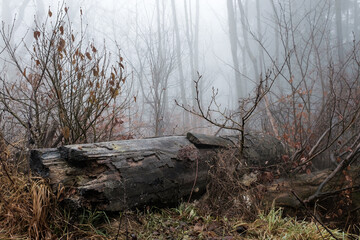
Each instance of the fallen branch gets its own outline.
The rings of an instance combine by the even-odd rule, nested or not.
[[[292,189],[291,192],[295,197],[301,204],[304,207],[308,214],[310,214],[313,218],[315,220],[332,236],[335,240],[338,240],[338,238],[334,236],[332,232],[318,219],[316,215],[311,212],[307,207],[305,203],[301,199]],[[319,230],[320,234],[322,233]],[[323,237],[322,237],[323,239],[325,238]]]

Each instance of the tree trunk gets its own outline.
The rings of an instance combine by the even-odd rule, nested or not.
[[[176,9],[175,0],[172,0],[171,2],[173,17],[174,25],[174,29],[176,40],[176,55],[178,68],[179,78],[180,91],[182,103],[186,106],[188,105],[186,97],[185,88],[185,79],[182,61],[182,57],[181,52],[182,52],[179,27],[177,17],[177,13]],[[189,113],[186,111],[184,111],[183,127],[188,130],[189,124]]]
[[[88,144],[70,145],[61,147],[57,149],[40,149],[31,151],[30,166],[32,171],[49,180],[50,184],[56,193],[59,186],[65,186],[64,199],[67,203],[76,208],[83,207],[91,207],[101,210],[116,211],[151,205],[165,206],[175,204],[187,199],[191,193],[194,198],[201,196],[205,192],[208,181],[208,174],[209,166],[218,159],[218,149],[233,148],[237,147],[237,137],[218,137],[188,133],[187,137],[183,136],[177,136]],[[270,136],[248,135],[244,151],[244,156],[249,164],[256,165],[269,165],[281,161],[281,156],[286,153],[284,146],[276,139]]]
[[[280,26],[279,16],[278,15],[277,8],[275,5],[274,0],[270,0],[271,4],[274,14],[274,32],[275,56],[275,60],[276,64],[278,64],[280,59],[279,60],[280,56],[280,37],[279,37],[281,29]]]
[[[256,4],[257,20],[257,35],[258,41],[262,44],[258,44],[259,58],[259,66],[260,74],[262,70],[261,70],[264,66],[264,62],[265,60],[264,55],[264,51],[262,46],[260,45],[265,43],[263,43],[262,31],[261,18],[260,1],[260,0],[256,0]]]
[[[335,8],[336,26],[337,43],[338,47],[338,54],[339,62],[342,63],[343,63],[344,58],[343,41],[342,21],[342,9],[341,4],[342,6],[341,0],[336,0],[335,3]]]
[[[353,29],[355,37],[355,40],[358,41],[359,41],[359,15],[358,17],[359,13],[359,4],[357,0],[355,0],[354,3],[354,12],[353,17],[354,15],[354,24]]]
[[[194,35],[194,44],[193,42],[194,50],[194,67],[193,67],[196,72],[200,72],[199,65],[199,37],[200,17],[200,5],[199,0],[196,0],[195,5],[195,16]],[[201,80],[199,84],[200,90],[199,96],[200,100],[200,103],[203,103],[203,93],[202,95],[203,88],[203,84]],[[197,74],[194,76],[197,77]],[[190,0],[189,3],[190,5]],[[195,80],[196,78],[194,78],[194,79]]]
[[[192,99],[192,105],[197,109],[196,94],[195,81],[198,77],[197,71],[199,71],[198,66],[199,68],[199,19],[200,13],[199,4],[199,0],[196,0],[195,4],[195,22],[194,24],[192,9],[193,7],[190,0],[184,0],[184,4],[185,32],[189,53],[189,60],[191,76],[190,81],[191,79]],[[198,117],[192,114],[192,126],[198,127]],[[201,103],[202,96],[199,92],[200,101]],[[199,87],[201,93],[202,84],[201,83]]]
[[[273,203],[278,207],[289,208],[295,209],[301,207],[301,203],[297,200],[291,192],[292,189],[303,201],[315,192],[316,192],[317,188],[321,183],[331,172],[329,169],[325,170],[309,174],[301,174],[294,176],[290,176],[286,178],[282,178],[278,179],[271,183],[265,186],[266,188],[266,192],[261,200],[265,204],[267,204],[270,208]]]
[[[249,26],[247,20],[247,11],[244,10],[248,8],[244,8],[244,6],[241,0],[238,0],[238,3],[240,11],[241,20],[242,26],[242,30],[244,41],[245,49],[252,63],[254,68],[254,72],[255,76],[254,79],[258,80],[258,79],[260,75],[258,67],[257,59],[256,58],[252,52],[249,41],[248,35],[249,29],[250,31]]]
[[[360,179],[358,178],[359,168],[355,168],[349,171],[347,177],[341,174],[340,174],[327,184],[322,193],[318,195],[318,197],[310,202],[305,201],[316,192],[319,185],[325,180],[328,175],[332,173],[333,169],[326,169],[308,174],[304,174],[290,175],[285,178],[281,178],[276,180],[271,183],[263,185],[264,193],[257,200],[261,202],[265,208],[270,208],[274,205],[277,207],[281,207],[287,210],[296,210],[303,207],[301,202],[295,197],[292,191],[298,195],[310,208],[315,205],[322,206],[321,210],[330,211],[339,208],[347,208],[348,211],[354,214],[360,209]],[[345,200],[349,203],[344,206],[340,206],[338,205]],[[349,177],[353,179],[350,185],[345,179]],[[257,189],[261,189],[259,185]]]
[[[229,27],[229,35],[233,65],[234,74],[235,78],[235,92],[237,97],[236,100],[236,105],[238,105],[239,99],[243,97],[244,97],[244,89],[241,85],[241,78],[239,66],[238,51],[238,37],[236,20],[234,12],[235,12],[235,9],[233,5],[233,0],[227,0],[228,23]]]

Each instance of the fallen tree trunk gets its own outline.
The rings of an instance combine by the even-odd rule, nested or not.
[[[305,216],[310,217],[310,212],[315,213],[318,219],[325,221],[329,221],[333,227],[345,226],[347,224],[358,224],[360,220],[360,187],[359,168],[357,167],[345,173],[339,174],[324,187],[322,193],[318,194],[317,198],[308,202],[307,199],[315,193],[322,182],[331,174],[333,170],[327,169],[307,174],[300,174],[278,179],[270,183],[260,186],[260,193],[255,201],[265,210],[274,206],[283,208],[286,215],[301,217]]]
[[[315,193],[320,185],[333,170],[329,169],[326,169],[308,174],[304,173],[291,176],[284,178],[277,179],[270,183],[263,186],[266,191],[260,199],[263,203],[269,206],[273,204],[279,207],[295,209],[301,207],[302,203],[296,198],[292,192],[296,193],[305,203],[307,203],[307,199]],[[360,179],[358,178],[359,168],[354,168],[345,175],[341,173],[337,176],[325,186],[322,193],[310,203],[311,205],[318,201],[318,204],[324,201],[333,201],[333,199],[338,197],[343,194],[343,198],[347,198],[351,200],[351,204],[356,208],[360,207]],[[324,208],[326,207],[333,208],[337,202],[332,202],[332,204],[327,203],[328,206],[321,206]]]
[[[177,136],[87,144],[70,145],[61,147],[57,149],[40,149],[31,151],[30,164],[32,171],[49,180],[54,192],[61,186],[65,187],[64,200],[76,208],[81,207],[92,207],[101,210],[115,211],[148,205],[167,205],[177,203],[183,200],[188,200],[189,195],[196,197],[205,192],[208,179],[209,166],[217,160],[219,149],[237,148],[237,139],[233,137],[218,137],[189,133],[185,136]],[[262,135],[248,135],[243,156],[252,163],[273,164],[279,161],[285,152],[285,147],[275,138]]]

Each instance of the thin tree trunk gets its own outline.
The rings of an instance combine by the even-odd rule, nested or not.
[[[234,12],[235,10],[233,3],[233,0],[227,0],[228,23],[229,27],[229,35],[231,50],[232,57],[233,63],[234,77],[236,89],[235,88],[236,96],[236,103],[237,105],[239,99],[244,96],[243,90],[241,86],[241,79],[239,67],[238,50],[238,37],[236,20]]]
[[[200,16],[200,11],[199,0],[196,0],[195,12],[195,16],[194,37],[194,66],[195,72],[199,72],[199,34]],[[204,102],[202,100],[202,96],[203,96],[202,92],[203,86],[202,82],[200,82],[200,103]]]
[[[341,0],[335,0],[335,7],[336,25],[337,42],[338,48],[338,54],[339,62],[342,63],[343,63],[344,57],[343,42],[343,38],[342,21],[342,15]]]
[[[272,6],[275,19],[274,24],[275,22],[274,30],[275,48],[275,57],[276,65],[279,61],[280,55],[279,44],[280,46],[280,37],[279,39],[280,31],[279,18],[277,10],[275,5],[274,0],[272,0],[270,1]]]
[[[195,66],[194,46],[193,45],[193,32],[191,10],[191,5],[190,0],[188,4],[187,0],[184,0],[185,19],[186,35],[189,51],[189,59],[191,75],[191,86],[192,102],[192,106],[196,108],[197,105],[196,100],[196,93],[195,82],[194,82],[197,78],[197,76]],[[197,117],[193,115],[192,116],[192,126],[195,127],[197,126]]]
[[[257,18],[257,35],[258,41],[262,43],[262,34],[261,17],[260,4],[260,0],[256,0],[256,4]],[[264,52],[262,47],[259,43],[258,49],[259,53],[259,69],[261,70],[263,68],[264,62]]]
[[[176,53],[178,69],[179,77],[180,91],[182,102],[185,106],[187,106],[187,102],[185,90],[185,80],[182,62],[181,53],[181,45],[179,29],[177,17],[176,7],[175,4],[175,0],[171,0],[172,10],[173,14],[174,28],[176,40]],[[183,125],[186,129],[187,128],[189,123],[189,113],[186,111],[184,111],[184,116]]]
[[[358,42],[359,34],[359,8],[358,1],[356,0],[354,0],[354,30],[355,38]]]
[[[160,6],[160,0],[157,0],[156,3],[157,22],[157,26],[158,42],[158,62],[162,57],[162,44],[161,27],[161,23]]]
[[[275,118],[274,119],[273,115],[270,110],[270,102],[268,98],[268,95],[265,95],[264,98],[265,101],[265,105],[266,113],[269,119],[273,132],[275,137],[279,137],[279,133],[277,124]]]
[[[164,19],[162,18],[161,11],[164,11],[164,9],[160,9],[160,0],[156,0],[157,23],[158,47],[156,57],[156,62],[152,65],[155,99],[154,98],[156,109],[154,112],[155,114],[155,136],[163,136],[164,132],[164,114],[166,110],[166,106],[167,102],[165,102],[167,93],[167,84],[165,83],[166,79],[164,79],[164,67],[167,66],[162,66],[165,60],[165,58],[162,33],[164,32],[162,26]]]
[[[253,64],[255,75],[256,80],[259,76],[260,75],[256,58],[253,54],[250,47],[248,36],[248,25],[246,19],[247,14],[245,12],[244,7],[241,1],[242,0],[238,0],[238,3],[240,11],[242,27],[243,36],[244,40],[245,48],[249,56],[249,57]]]

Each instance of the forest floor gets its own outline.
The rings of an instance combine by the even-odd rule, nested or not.
[[[210,209],[204,210],[198,202],[184,203],[174,208],[146,208],[142,210],[117,213],[108,213],[101,211],[84,210],[76,213],[61,207],[59,196],[53,194],[45,180],[22,173],[15,167],[1,160],[0,175],[0,239],[127,239],[131,240],[144,239],[220,239],[228,240],[233,239],[334,239],[327,230],[317,222],[285,217],[281,209],[271,209],[266,213],[260,213],[251,221],[246,221],[240,216],[230,216],[215,215]],[[338,239],[360,239],[359,237],[332,228],[331,233]]]
[[[210,215],[200,213],[195,204],[181,204],[179,207],[170,209],[163,209],[148,211],[144,213],[136,213],[132,212],[125,214],[121,217],[121,223],[119,226],[119,220],[110,220],[107,226],[104,225],[102,234],[113,239],[132,239],[215,239],[222,239],[226,240],[237,239],[305,239],[309,240],[314,239],[333,239],[327,231],[321,225],[311,221],[310,222],[298,220],[294,218],[283,218],[281,209],[272,209],[268,214],[260,214],[256,220],[251,222],[244,221],[238,218],[229,218],[220,216],[214,217]],[[342,232],[338,230],[331,230],[332,234],[338,239],[357,239],[356,237]]]

